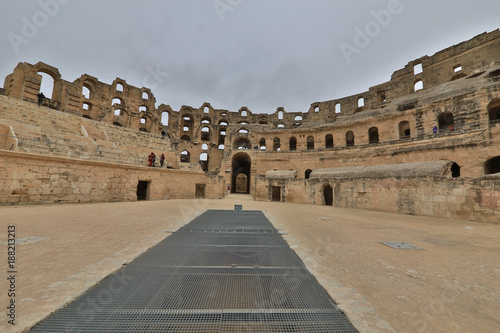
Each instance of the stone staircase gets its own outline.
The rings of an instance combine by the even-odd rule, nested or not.
[[[177,155],[169,139],[153,134],[138,131],[92,120],[44,107],[39,107],[35,104],[0,95],[0,134],[5,142],[15,142],[15,145],[5,144],[0,147],[2,149],[9,149],[32,153],[106,162],[139,165],[147,165],[147,156],[153,151],[159,157],[163,152],[166,157],[166,163],[169,168],[179,168],[179,161]],[[13,133],[9,128],[13,128]]]

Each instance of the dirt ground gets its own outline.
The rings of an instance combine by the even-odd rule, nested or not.
[[[500,225],[401,215],[379,212],[283,203],[257,202],[247,195],[231,195],[222,200],[178,200],[68,205],[0,207],[0,268],[3,273],[0,283],[0,332],[22,332],[68,302],[160,241],[207,209],[233,209],[234,204],[242,204],[244,210],[262,210],[291,246],[360,332],[500,332]],[[15,225],[17,244],[15,258],[16,326],[8,324],[7,307],[11,298],[7,296],[10,286],[7,262],[7,238],[9,225]],[[423,248],[423,250],[408,250],[396,249],[383,245],[382,241],[403,242]]]

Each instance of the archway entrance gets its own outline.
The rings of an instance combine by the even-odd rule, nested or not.
[[[138,182],[137,191],[137,199],[138,201],[147,200],[148,198],[148,188],[149,182],[147,181],[140,181]]]
[[[238,153],[233,156],[232,163],[232,172],[231,189],[231,193],[250,193],[250,186],[251,164],[251,159],[249,155],[245,153]]]
[[[324,187],[324,201],[325,205],[329,206],[333,206],[333,190],[331,186],[329,185],[328,185]]]

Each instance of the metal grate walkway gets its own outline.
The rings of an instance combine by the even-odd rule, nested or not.
[[[357,332],[273,226],[261,211],[244,211],[238,214],[234,211],[210,210],[201,215],[117,272],[104,280],[64,308],[49,317],[30,330],[30,332],[121,332],[334,332]]]

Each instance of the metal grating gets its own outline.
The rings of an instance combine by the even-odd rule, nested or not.
[[[424,250],[424,249],[404,242],[382,242],[380,243],[396,249],[403,249],[420,250]]]
[[[204,213],[117,272],[110,276],[68,305],[32,328],[30,332],[228,332],[357,332],[277,231],[260,211],[240,211],[209,210]]]

